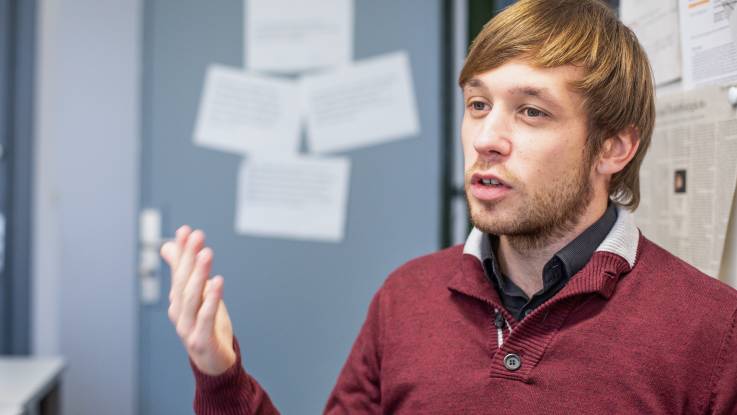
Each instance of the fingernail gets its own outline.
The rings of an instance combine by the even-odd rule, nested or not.
[[[198,260],[202,261],[203,262],[207,260],[209,255],[211,255],[210,249],[208,248],[204,248],[204,249],[200,251],[197,255]]]

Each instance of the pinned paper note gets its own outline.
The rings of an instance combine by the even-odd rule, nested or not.
[[[647,54],[653,70],[655,80],[658,85],[674,81],[681,77],[681,59],[678,8],[678,0],[620,0],[620,19],[634,31]]]
[[[217,65],[213,65],[208,68],[194,134],[195,144],[213,149],[241,154],[286,153],[297,154],[300,135],[298,85],[295,81],[246,73],[239,69]]]
[[[306,113],[308,145],[311,151],[319,153],[337,152],[415,136],[419,134],[419,123],[408,55],[403,51],[357,62],[353,65],[315,75],[305,76],[302,81],[302,94]]]
[[[730,22],[735,7],[734,0],[715,0],[711,1],[693,0],[679,0],[679,7],[683,63],[683,83],[686,90],[700,85],[713,84],[722,84],[737,81],[737,41],[734,37]]]
[[[737,2],[731,2],[729,9],[729,16],[728,20],[732,35],[732,41],[737,43],[737,10],[735,10],[737,7]]]
[[[284,159],[266,159],[253,157],[242,162],[239,174],[236,221],[236,230],[243,234],[272,237],[337,242],[343,240],[346,217],[350,162],[348,158],[310,158],[304,157]]]
[[[348,63],[352,58],[353,32],[353,0],[246,0],[245,15],[245,54],[247,67],[252,70],[285,73],[294,73],[312,69],[334,66]]]

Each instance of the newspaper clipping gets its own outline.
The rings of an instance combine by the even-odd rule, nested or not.
[[[644,235],[712,277],[718,277],[737,177],[737,111],[730,105],[724,88],[714,86],[658,98],[656,124],[650,148],[641,168],[641,201],[636,213],[637,223]]]

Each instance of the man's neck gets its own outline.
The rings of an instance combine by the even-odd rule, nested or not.
[[[543,288],[543,269],[546,263],[557,253],[602,217],[607,207],[607,200],[598,203],[593,201],[575,225],[566,231],[558,233],[553,237],[541,244],[520,243],[520,241],[516,241],[514,236],[500,235],[497,256],[502,273],[512,280],[530,298]]]

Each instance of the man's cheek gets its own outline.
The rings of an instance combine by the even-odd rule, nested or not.
[[[476,155],[474,151],[469,151],[468,149],[464,149],[464,172],[467,172],[475,163],[476,159]]]

